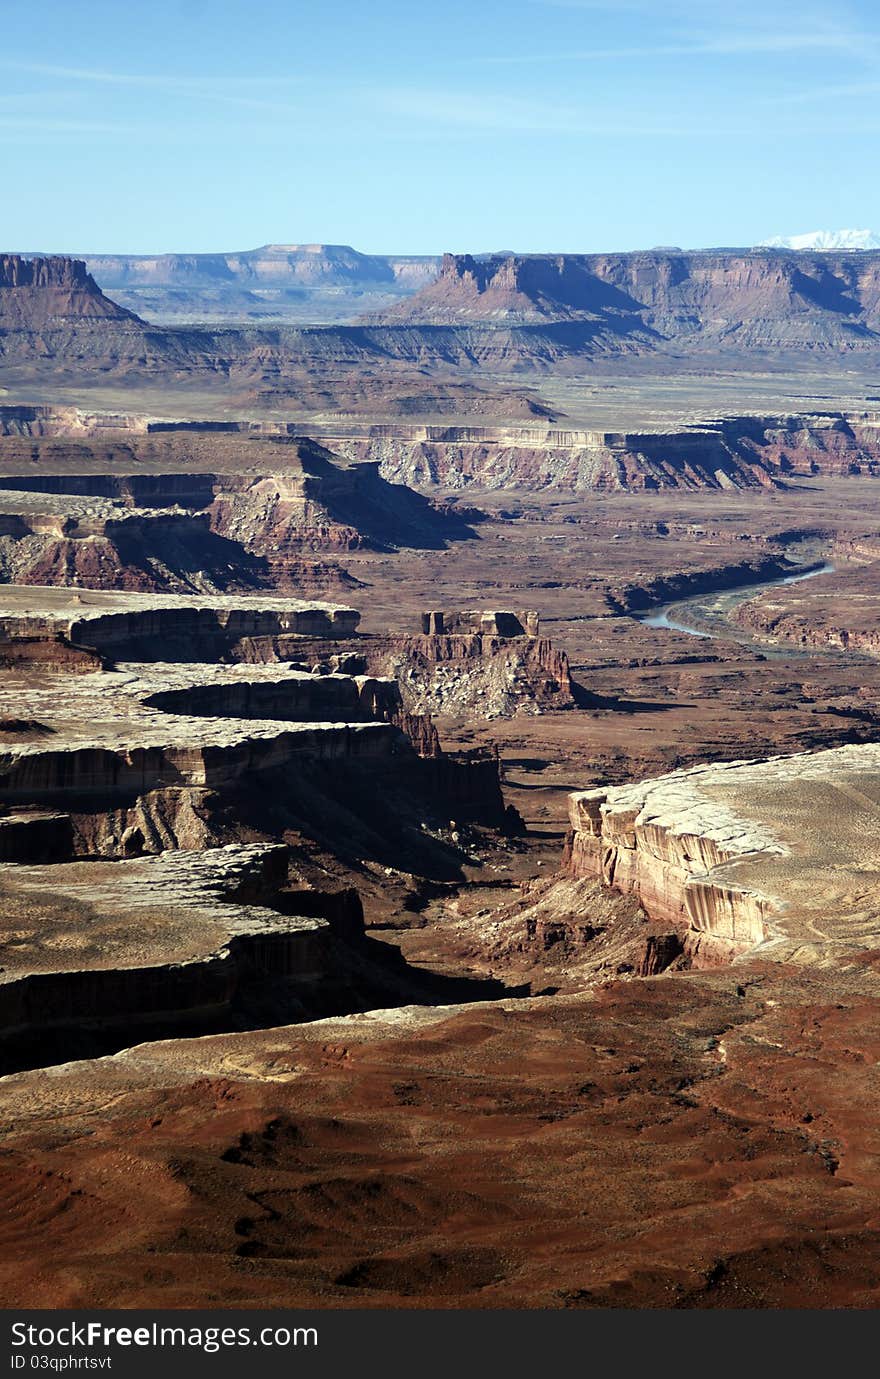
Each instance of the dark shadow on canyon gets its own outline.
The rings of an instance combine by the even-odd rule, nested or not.
[[[326,951],[324,972],[302,976],[285,974],[263,958],[248,958],[249,938],[231,941],[241,955],[228,1001],[211,1009],[195,1006],[189,1011],[159,1009],[147,1019],[142,1012],[130,1019],[118,1010],[112,971],[90,974],[102,979],[86,1019],[17,1027],[0,1035],[0,1076],[43,1067],[108,1056],[143,1043],[261,1030],[368,1011],[406,1006],[443,1006],[529,996],[529,986],[507,986],[499,980],[444,975],[410,965],[396,947],[355,930],[343,937],[331,923],[332,937]],[[164,975],[166,999],[179,994],[174,963],[163,969],[144,970],[158,1003],[162,1000]],[[30,999],[38,1006],[41,985],[63,998],[64,978],[75,980],[78,974],[52,973],[27,979],[35,992]],[[109,1002],[104,1016],[100,1008],[101,990]],[[278,899],[282,912],[288,911],[283,894]],[[199,974],[195,963],[192,980],[198,985]]]

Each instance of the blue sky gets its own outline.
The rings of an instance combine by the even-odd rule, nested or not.
[[[0,65],[0,169],[4,193],[1,249],[101,252],[208,251],[246,248],[269,242],[346,242],[368,252],[611,250],[673,243],[688,247],[753,243],[772,234],[842,227],[880,229],[880,188],[876,153],[880,131],[880,9],[875,0],[787,3],[776,0],[421,0],[152,0],[143,6],[116,0],[46,0],[5,7]]]

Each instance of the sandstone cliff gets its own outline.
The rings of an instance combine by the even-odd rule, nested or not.
[[[764,351],[778,353],[875,351],[880,343],[880,253],[817,253],[762,250],[737,252],[508,256],[481,261],[468,256],[446,256],[440,277],[414,296],[354,325],[246,325],[236,329],[150,326],[103,297],[79,260],[45,260],[55,268],[35,268],[17,256],[6,256],[0,308],[0,347],[8,360],[39,361],[42,369],[69,376],[100,368],[145,377],[176,371],[276,390],[286,381],[320,380],[319,394],[351,398],[352,371],[384,372],[395,363],[431,370],[544,368],[568,360],[623,353],[696,352],[741,356]],[[411,368],[400,394],[413,395]]]
[[[480,262],[468,255],[445,255],[438,280],[408,301],[388,309],[379,319],[385,323],[438,326],[484,324],[528,326],[556,323],[581,323],[579,348],[595,348],[606,335],[618,343],[633,338],[642,349],[654,343],[673,342],[688,347],[767,349],[875,349],[880,341],[880,254],[760,251],[654,252],[620,254],[499,256]]]
[[[0,582],[179,592],[274,588],[332,594],[359,583],[336,561],[316,558],[361,548],[386,549],[402,546],[436,549],[474,534],[465,517],[379,475],[377,463],[350,464],[308,438],[289,434],[285,427],[265,435],[258,426],[172,425],[115,417],[105,426],[62,413],[13,407],[0,410]]]
[[[838,414],[767,417],[734,416],[672,432],[613,433],[528,427],[514,428],[374,425],[363,436],[327,437],[327,443],[341,454],[362,460],[379,461],[382,473],[391,481],[428,489],[434,486],[453,488],[598,490],[619,491],[773,489],[792,479],[817,475],[880,474],[880,415],[873,413],[850,415]]]
[[[768,938],[768,921],[775,908],[772,899],[727,877],[723,865],[760,851],[770,854],[785,851],[765,827],[749,824],[711,796],[711,785],[743,765],[733,763],[723,766],[699,767],[631,786],[590,789],[570,796],[571,836],[567,851],[568,868],[574,876],[598,878],[615,890],[636,895],[648,916],[672,927],[684,938],[685,951],[702,964],[724,962]]]
[[[0,255],[0,336],[15,330],[36,328],[52,323],[72,321],[111,321],[137,323],[137,317],[105,296],[87,271],[85,262],[61,257],[27,260],[15,255]]]

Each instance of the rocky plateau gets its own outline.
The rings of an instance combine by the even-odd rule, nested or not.
[[[591,255],[366,256],[344,246],[273,245],[245,254],[0,259],[0,1296],[6,1307],[873,1309],[879,1302],[877,1117],[880,817],[880,437],[876,375],[880,253],[779,249]]]

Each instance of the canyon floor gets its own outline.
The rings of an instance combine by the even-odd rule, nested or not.
[[[880,1301],[877,1132],[880,732],[880,485],[871,468],[817,463],[748,487],[575,490],[434,483],[414,492],[332,449],[338,416],[312,441],[171,425],[205,413],[206,398],[165,396],[169,430],[140,435],[113,422],[9,419],[0,443],[0,1039],[2,1304],[9,1306],[872,1308]],[[709,379],[634,381],[622,369],[581,398],[580,422],[609,430],[699,422],[722,411]],[[759,410],[870,406],[870,376],[816,370],[738,380],[738,401]],[[10,374],[3,382],[18,403],[155,411],[157,396],[102,388],[30,396]]]

